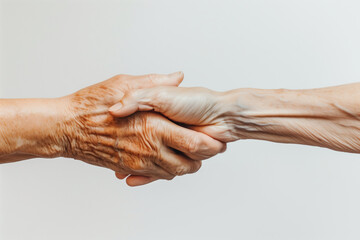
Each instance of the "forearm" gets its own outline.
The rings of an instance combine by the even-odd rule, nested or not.
[[[0,99],[0,163],[11,162],[37,157],[55,157],[60,156],[62,149],[63,136],[61,126],[63,119],[65,109],[60,99]]]
[[[231,117],[227,118],[227,123],[230,127],[232,134],[238,139],[259,139],[285,143],[293,143],[320,146],[330,148],[335,150],[360,153],[360,83],[324,88],[304,90],[288,90],[282,89],[274,90],[252,89],[240,89],[228,92],[225,98],[233,104],[228,113]]]

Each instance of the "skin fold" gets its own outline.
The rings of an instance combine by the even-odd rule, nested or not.
[[[66,157],[81,160],[87,163],[108,168],[114,170],[119,178],[131,175],[127,180],[128,185],[133,186],[145,184],[158,179],[171,179],[177,176],[198,171],[201,166],[201,160],[211,157],[225,150],[225,144],[204,134],[178,125],[161,115],[153,112],[143,113],[137,113],[125,118],[114,117],[108,111],[109,107],[116,103],[130,91],[138,89],[163,85],[178,86],[184,75],[180,72],[168,75],[159,75],[153,74],[141,76],[118,75],[110,79],[83,89],[73,94],[64,97],[51,99],[6,99],[0,100],[0,139],[0,163],[4,163],[39,157],[44,158]]]
[[[277,89],[257,89],[245,88],[222,92],[218,92],[203,88],[157,87],[132,91],[128,92],[120,102],[112,107],[110,111],[114,116],[121,117],[127,116],[137,111],[145,111],[154,110],[175,121],[187,124],[189,128],[202,132],[220,141],[230,142],[242,139],[256,139],[284,143],[304,144],[322,147],[345,152],[360,153],[360,83],[342,85],[323,88],[299,90]]]

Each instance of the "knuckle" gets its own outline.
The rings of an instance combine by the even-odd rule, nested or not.
[[[164,110],[164,106],[167,106],[169,98],[168,94],[166,90],[163,86],[153,87],[150,91],[147,89],[141,89],[134,93],[135,97],[142,96],[142,101],[153,108],[156,112],[161,112]]]
[[[114,83],[117,83],[122,84],[126,86],[128,85],[129,81],[130,80],[134,77],[133,76],[125,74],[118,74],[114,76],[109,80],[116,82]]]
[[[216,154],[225,152],[227,147],[228,146],[224,143],[218,142],[220,143],[215,144],[217,145],[213,147],[211,153],[212,151],[212,155],[216,155]]]
[[[123,80],[125,75],[121,74],[116,74],[118,75],[113,76],[113,79],[118,80]]]
[[[174,171],[174,175],[179,176],[181,176],[187,174],[189,171],[187,167],[181,166],[179,166],[175,168]]]
[[[223,148],[223,144],[219,143],[215,143],[217,144],[212,144],[212,145],[209,150],[209,152],[208,150],[209,155],[215,155],[221,152]]]
[[[181,176],[186,174],[187,173],[185,168],[183,167],[178,167],[176,168],[175,169],[174,174],[177,176]]]
[[[201,139],[197,138],[199,137],[193,137],[195,138],[191,138],[188,142],[188,149],[189,153],[194,154],[198,153],[201,147]]]
[[[195,162],[191,162],[180,165],[174,168],[174,175],[179,176],[191,173],[195,173],[196,172],[200,169],[201,165],[201,161],[193,161]],[[191,159],[190,161],[192,161]]]

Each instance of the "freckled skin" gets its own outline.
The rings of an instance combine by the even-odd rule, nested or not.
[[[152,109],[161,113],[173,120],[188,124],[193,129],[204,133],[223,142],[229,142],[241,139],[256,139],[284,143],[303,144],[324,147],[339,151],[360,153],[360,83],[342,85],[323,88],[299,90],[275,89],[257,89],[243,88],[221,93],[204,88],[178,88],[165,86],[131,91],[127,93],[121,101],[124,106],[120,109],[110,111],[115,116],[127,116],[136,111],[145,111]]]
[[[160,85],[170,85],[177,86],[182,80],[182,72],[169,75],[149,75],[139,76],[119,75],[105,81],[83,89],[73,94],[55,99],[22,99],[0,100],[0,138],[0,163],[12,162],[36,157],[51,158],[62,156],[81,160],[91,164],[111,169],[124,176],[131,175],[126,182],[132,186],[145,184],[158,179],[171,179],[176,176],[197,172],[201,165],[201,160],[206,159],[223,151],[226,145],[204,134],[179,126],[157,113],[138,113],[126,118],[113,117],[108,110],[110,106],[118,102],[127,92],[131,90]]]

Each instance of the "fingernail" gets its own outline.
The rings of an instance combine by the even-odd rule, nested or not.
[[[120,110],[122,108],[122,104],[120,103],[118,103],[109,108],[109,111],[115,112]]]

